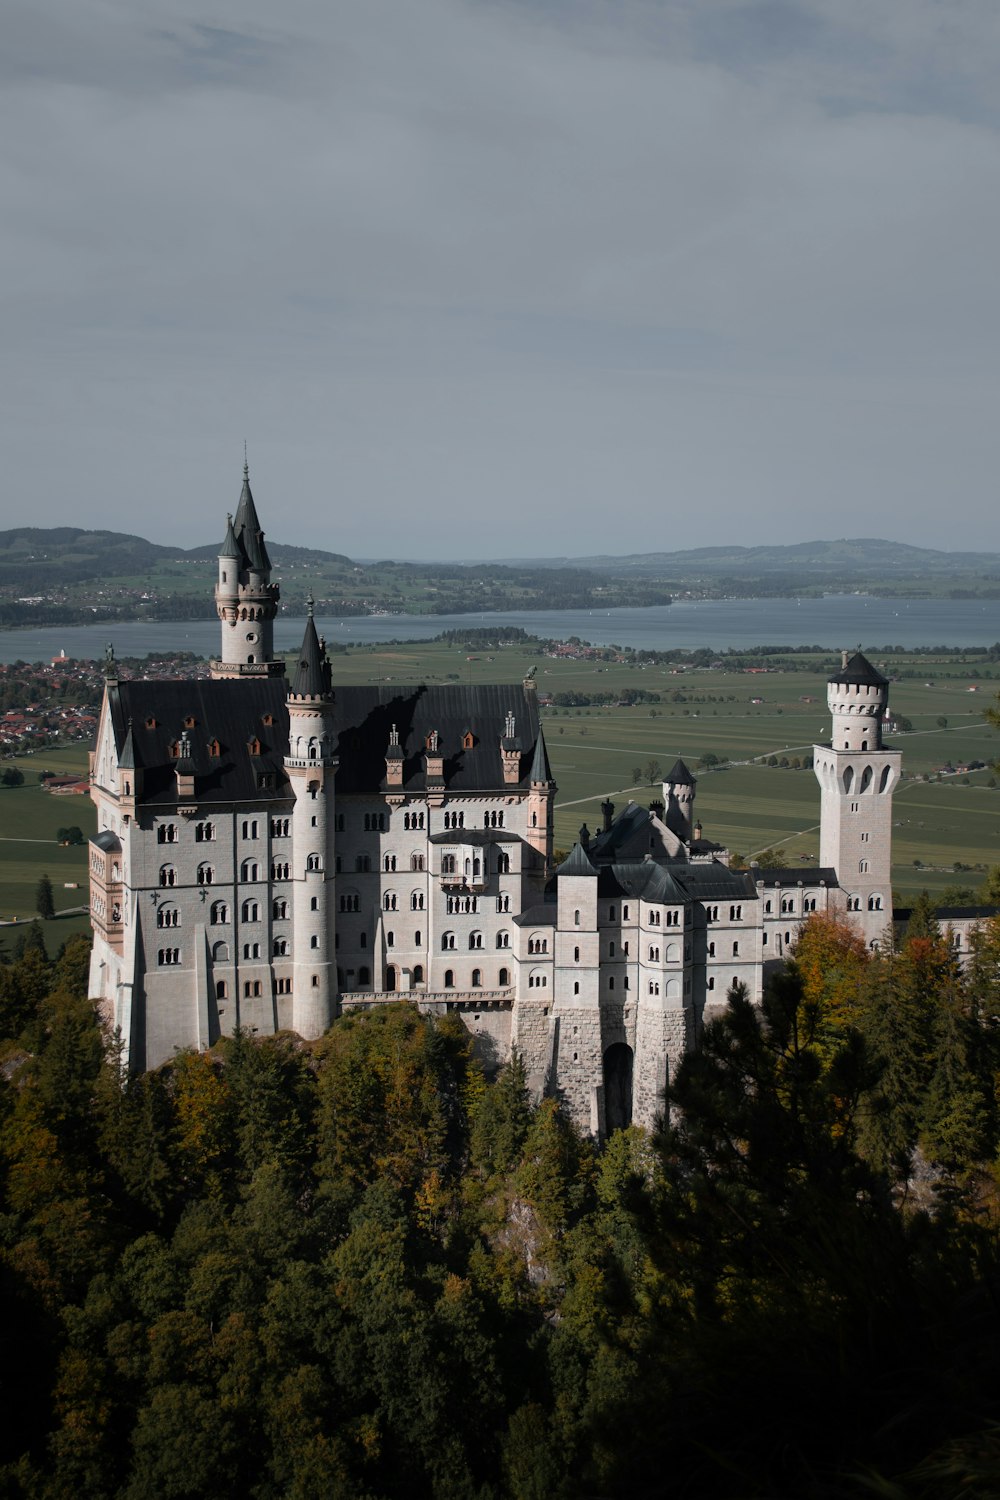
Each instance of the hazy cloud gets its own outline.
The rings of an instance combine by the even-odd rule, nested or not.
[[[1000,55],[1000,17],[992,4],[927,0],[681,0],[663,4],[376,0],[276,7],[252,0],[203,12],[170,0],[37,0],[10,7],[0,71],[0,254],[4,292],[4,523],[106,525],[189,546],[215,537],[236,497],[246,435],[260,510],[271,535],[366,555],[490,556],[880,534],[941,546],[1000,546],[996,515],[1000,162],[995,82]]]

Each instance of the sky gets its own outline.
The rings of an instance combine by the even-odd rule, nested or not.
[[[366,557],[429,558],[551,557],[875,535],[943,549],[1000,549],[1000,297],[1000,9],[993,0],[293,0],[201,0],[7,0],[0,63],[0,436],[4,466],[0,525],[105,527],[188,548],[220,539],[239,497],[245,439],[258,512],[271,539]]]

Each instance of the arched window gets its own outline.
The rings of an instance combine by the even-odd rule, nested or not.
[[[276,920],[288,919],[288,901],[284,898],[273,900],[272,907],[272,918]]]
[[[195,841],[200,842],[215,841],[215,826],[210,822],[200,822],[195,825]]]
[[[307,871],[320,871],[322,868],[322,863],[321,856],[316,853],[312,853],[307,856],[306,867]]]
[[[732,957],[738,957],[740,952],[739,945],[739,941],[734,941],[732,947]]]
[[[849,766],[844,769],[842,780],[845,793],[850,793],[853,785],[855,773],[853,767]]]
[[[369,968],[365,966],[361,966],[358,971],[358,981],[360,985],[368,985],[370,982],[370,972]]]
[[[506,914],[510,912],[510,896],[507,894],[501,894],[497,899],[496,907],[498,914]]]
[[[222,1000],[228,998],[228,986],[226,980],[216,980],[215,990],[216,1000]]]
[[[452,932],[443,932],[441,942],[442,951],[453,951],[455,948],[455,934]]]
[[[498,983],[500,987],[505,987],[509,985],[510,981],[509,970],[505,967],[501,967],[498,976]]]
[[[366,854],[358,854],[355,859],[355,872],[366,872],[370,871],[370,856]]]
[[[456,856],[453,854],[445,854],[442,858],[442,874],[454,874],[456,871]]]
[[[410,867],[411,871],[423,871],[425,867],[425,862],[424,855],[419,853],[413,852],[410,857]]]
[[[396,869],[396,855],[386,854],[383,859],[383,868],[384,872],[394,872]]]
[[[229,911],[228,904],[223,901],[215,901],[210,908],[210,921],[212,925],[222,925],[228,923],[229,919]]]
[[[879,787],[880,794],[886,790],[891,774],[891,767],[887,765],[883,770],[881,774]]]
[[[609,976],[608,983],[608,987],[612,992],[615,988],[615,978],[613,975]]]
[[[473,950],[480,950],[483,946],[483,940],[482,933],[478,931],[473,931],[469,936],[469,948]]]
[[[443,984],[444,988],[450,988],[454,987],[454,975],[452,969],[446,969],[444,975]]]
[[[241,865],[240,878],[242,882],[256,882],[259,878],[259,866],[256,861],[248,860],[244,860]]]
[[[179,908],[163,905],[157,909],[157,928],[174,928],[180,926],[180,913]]]
[[[273,940],[272,951],[274,957],[283,957],[288,955],[289,949],[289,944],[287,938],[282,937],[278,937]]]
[[[506,931],[499,931],[496,936],[496,945],[497,949],[507,949],[510,945],[510,934]]]
[[[424,971],[422,965],[415,965],[412,972],[412,982],[415,984],[421,984],[424,980]]]
[[[159,885],[162,887],[171,887],[175,885],[176,881],[176,873],[175,868],[171,865],[163,865],[159,871]]]
[[[510,854],[501,851],[497,856],[497,874],[508,874],[510,871]]]
[[[860,781],[859,791],[863,793],[870,789],[873,779],[874,773],[873,769],[870,765],[866,766]]]
[[[859,861],[859,873],[867,873],[869,870],[869,862],[866,858]]]
[[[157,841],[162,844],[171,843],[176,843],[178,839],[177,826],[171,822],[167,824],[160,824],[157,829]]]
[[[425,902],[424,893],[419,891],[415,891],[411,893],[410,902],[410,909],[413,911],[423,910]]]
[[[871,911],[881,911],[883,908],[881,894],[874,894],[869,897],[868,908]]]
[[[197,874],[197,883],[200,885],[209,885],[214,883],[214,870],[211,865],[202,863],[198,865]]]
[[[386,911],[393,911],[397,910],[397,895],[393,892],[386,892],[383,899],[383,909]]]
[[[580,924],[580,911],[575,909],[574,914],[574,925],[579,926]]]
[[[471,987],[476,988],[481,987],[481,971],[477,968],[472,969],[471,983]]]
[[[259,920],[259,903],[255,900],[245,900],[241,909],[241,917],[243,922],[255,922]]]

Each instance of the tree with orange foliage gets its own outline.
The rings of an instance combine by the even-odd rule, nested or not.
[[[859,1025],[870,957],[863,940],[851,924],[834,915],[813,913],[800,931],[792,961],[802,983],[801,1020],[825,1060],[843,1044],[844,1032]]]

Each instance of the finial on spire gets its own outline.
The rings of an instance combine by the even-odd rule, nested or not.
[[[394,747],[399,745],[399,736],[396,724],[395,723],[391,725],[389,742]]]
[[[248,480],[248,470],[247,447],[246,439],[244,439],[244,479]]]
[[[505,737],[509,738],[513,738],[515,733],[515,716],[512,710],[507,711],[505,723]]]
[[[310,591],[306,601],[307,616],[311,619],[314,615],[314,611],[315,599]]]

